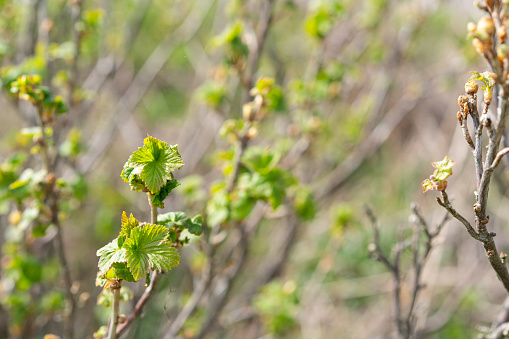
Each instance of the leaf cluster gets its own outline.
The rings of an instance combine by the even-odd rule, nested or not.
[[[177,145],[170,146],[166,143],[148,135],[144,140],[144,146],[140,148],[131,155],[125,164],[121,174],[122,179],[129,184],[132,190],[149,192],[153,195],[152,204],[160,208],[164,207],[163,201],[172,190],[179,185],[173,176],[172,172],[181,168],[184,164],[180,155],[177,149]]]
[[[197,215],[193,218],[189,218],[184,212],[169,212],[164,214],[158,215],[157,223],[160,225],[164,225],[168,229],[169,235],[168,240],[176,246],[179,247],[189,242],[189,237],[185,237],[182,239],[181,235],[184,230],[186,230],[191,234],[198,236],[202,234],[202,225],[203,221],[201,215]]]
[[[67,107],[60,96],[53,96],[49,88],[41,85],[41,76],[36,74],[31,75],[22,75],[12,82],[8,83],[8,88],[9,92],[16,95],[19,99],[27,101],[31,103],[35,106],[41,106],[46,114],[49,115],[53,113],[62,114],[67,112]]]
[[[436,169],[429,179],[425,179],[422,183],[423,191],[424,192],[434,189],[440,190],[444,190],[447,186],[447,178],[452,175],[452,167],[454,166],[455,162],[447,156],[441,161],[431,163]]]
[[[171,269],[179,265],[180,256],[177,251],[168,240],[169,236],[168,229],[161,225],[141,224],[134,218],[132,214],[128,217],[126,212],[122,213],[121,230],[118,237],[97,251],[97,256],[100,256],[98,265],[99,269],[97,284],[102,285],[107,284],[112,280],[124,280],[132,282],[138,281],[149,273],[149,270],[158,270],[162,271]]]
[[[313,219],[316,211],[312,196],[309,191],[303,187],[299,187],[299,181],[292,173],[280,167],[279,163],[281,156],[279,152],[272,152],[266,148],[254,146],[247,148],[241,159],[241,166],[236,187],[232,192],[228,193],[224,182],[219,182],[213,185],[211,189],[212,196],[207,205],[208,225],[213,226],[224,222],[228,219],[242,220],[250,214],[257,201],[263,201],[269,203],[274,210],[281,206],[289,195],[294,196],[294,204],[299,217],[305,220]]]

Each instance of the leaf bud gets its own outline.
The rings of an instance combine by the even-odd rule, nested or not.
[[[481,209],[479,204],[477,203],[476,202],[473,206],[474,211],[475,213],[479,213]]]
[[[502,44],[497,47],[497,56],[500,62],[501,62],[505,61],[503,60],[509,57],[509,48],[507,45],[503,44]]]
[[[475,49],[478,54],[483,55],[485,54],[486,48],[483,42],[478,38],[474,38],[472,41],[472,45],[473,45]]]
[[[488,105],[491,104],[492,96],[493,96],[493,92],[491,91],[484,91],[484,103]]]
[[[479,35],[483,36],[483,35],[489,38],[491,38],[491,37],[495,31],[495,26],[492,19],[487,17],[482,17],[478,22],[477,26],[477,30],[476,30]]]
[[[487,7],[485,3],[483,2],[477,1],[479,0],[475,0],[474,3],[475,6],[480,9],[483,10],[487,9]]]
[[[468,98],[464,95],[460,95],[458,98],[458,105],[463,109],[465,103],[468,103]],[[467,87],[467,85],[464,86]]]
[[[125,314],[122,314],[118,316],[118,323],[120,323],[121,324],[126,322],[127,318]]]
[[[505,40],[505,39],[507,36],[507,29],[505,25],[503,25],[498,28],[497,33],[501,41]]]
[[[247,132],[246,135],[247,138],[250,139],[255,138],[258,133],[258,128],[254,127],[250,127]]]
[[[14,210],[9,214],[8,219],[9,223],[14,226],[18,225],[22,218],[22,213],[18,210]]]
[[[53,173],[48,173],[45,178],[46,183],[51,186],[53,186],[55,183],[57,178],[55,174]]]
[[[467,30],[471,33],[475,33],[476,29],[477,29],[477,25],[473,22],[469,22],[467,25]]]
[[[254,115],[253,113],[254,109],[253,105],[254,106],[252,102],[251,102],[244,104],[242,108],[242,112],[244,120],[248,121],[252,121],[254,119]]]
[[[502,263],[505,263],[505,259],[507,258],[507,254],[503,252],[499,252],[501,253],[499,255]]]
[[[478,85],[476,81],[471,79],[472,80],[467,81],[467,82],[465,85],[465,92],[470,95],[476,94],[478,90]],[[458,98],[458,102],[459,104],[459,100]]]
[[[444,180],[440,182],[437,182],[436,186],[436,190],[441,191],[445,191],[447,187],[447,182],[448,181]]]

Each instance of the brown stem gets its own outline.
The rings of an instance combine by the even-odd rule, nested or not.
[[[156,271],[152,271],[150,278],[150,283],[136,304],[135,307],[127,317],[125,322],[118,326],[116,330],[116,334],[119,338],[137,318],[139,318],[144,308],[147,303],[155,293],[157,289],[156,288],[164,272]],[[158,212],[157,207],[152,204],[152,199],[154,195],[147,191],[148,200],[151,212],[151,224],[156,224]]]

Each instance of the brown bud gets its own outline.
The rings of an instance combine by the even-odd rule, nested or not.
[[[55,184],[57,178],[55,174],[53,173],[48,173],[45,178],[46,183],[52,186]]]
[[[501,41],[505,40],[507,36],[507,29],[505,25],[501,25],[497,31],[498,36]]]
[[[127,318],[125,314],[122,314],[118,316],[118,323],[122,323],[121,324],[126,322]]]
[[[477,93],[479,87],[478,86],[477,82],[474,80],[469,80],[465,85],[465,92],[470,95]],[[458,98],[458,102],[459,104],[459,100]],[[468,103],[468,98],[467,101]],[[463,103],[464,105],[464,102]]]
[[[458,98],[458,104],[462,109],[464,105],[466,103],[468,103],[468,98],[464,95],[460,95]],[[465,86],[466,88],[466,85]]]
[[[489,222],[489,216],[487,216],[483,219],[479,221],[483,224],[488,224]]]
[[[477,203],[476,202],[473,206],[474,211],[475,213],[479,213],[481,209],[479,204]]]
[[[490,250],[487,251],[487,254],[490,258],[491,257],[495,255],[495,252],[494,251],[490,249]]]

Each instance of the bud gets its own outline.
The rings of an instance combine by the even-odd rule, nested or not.
[[[471,79],[472,80],[467,81],[467,82],[465,85],[465,92],[470,95],[476,94],[478,90],[478,85],[476,81]],[[459,104],[459,101],[458,102]]]
[[[468,98],[464,95],[460,95],[458,98],[458,105],[463,109],[465,103],[468,103]]]
[[[508,58],[509,56],[509,48],[507,45],[503,44],[502,44],[497,47],[497,56],[499,60],[499,61],[503,63],[504,59]]]
[[[498,36],[501,41],[505,40],[505,39],[507,36],[507,29],[505,25],[501,25],[497,31]]]
[[[121,324],[126,322],[127,318],[125,314],[122,314],[118,316],[118,323],[120,323]]]
[[[491,37],[495,31],[495,26],[492,19],[487,17],[482,17],[479,21],[477,25],[477,30],[476,30],[479,35],[484,35],[491,38]]]
[[[55,174],[53,173],[48,173],[45,178],[46,183],[51,186],[53,186],[56,182],[57,178]]]
[[[8,220],[11,225],[16,226],[18,225],[22,218],[22,214],[19,210],[15,210],[11,212],[8,217]]]
[[[253,106],[254,106],[252,102],[251,102],[244,104],[242,108],[242,112],[244,120],[248,121],[252,121],[254,117],[253,110]]]
[[[258,129],[255,127],[250,127],[247,132],[246,135],[247,138],[250,139],[255,138],[258,133]]]
[[[475,33],[476,29],[477,29],[477,25],[473,22],[469,22],[467,25],[467,30],[471,33]]]
[[[486,48],[484,44],[480,39],[476,38],[475,37],[472,41],[472,45],[473,45],[477,53],[484,56]]]
[[[484,103],[488,105],[491,104],[492,97],[493,95],[492,91],[484,91]]]

